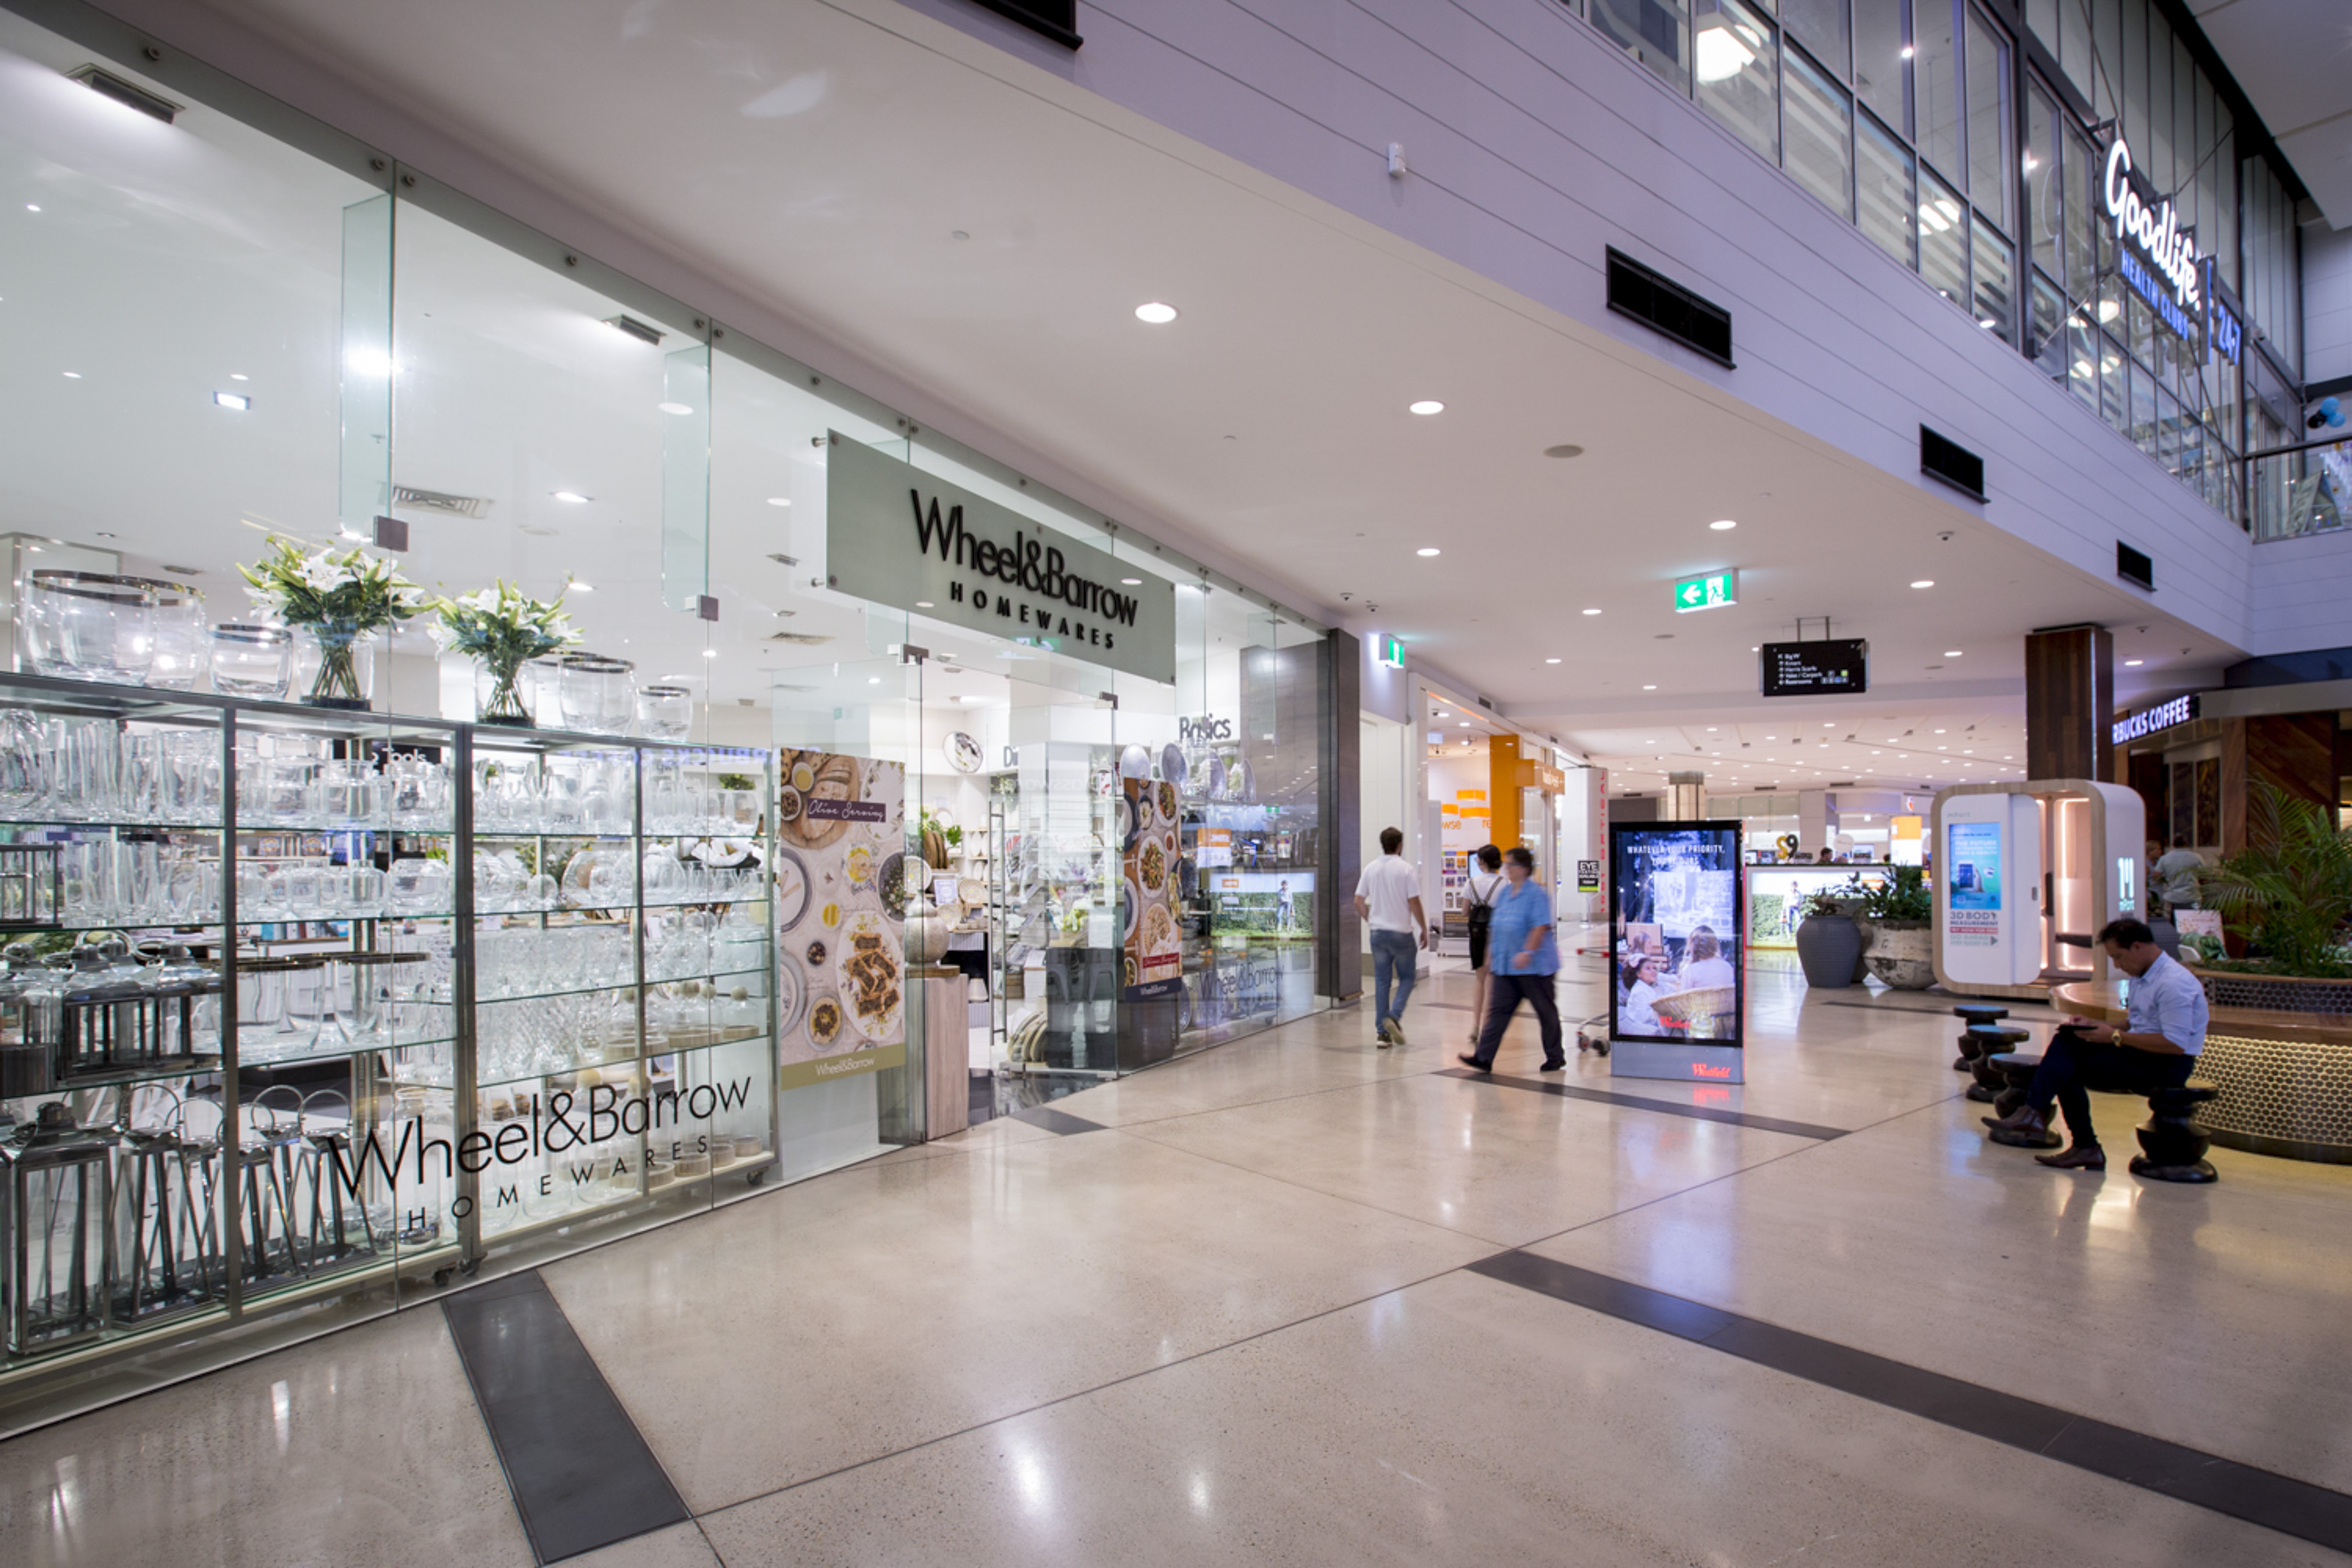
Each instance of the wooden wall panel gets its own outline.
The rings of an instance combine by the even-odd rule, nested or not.
[[[2116,782],[2116,752],[2111,737],[2114,716],[2112,635],[2103,627],[2084,626],[2032,633],[2026,639],[2028,778],[2036,779],[2073,777]]]

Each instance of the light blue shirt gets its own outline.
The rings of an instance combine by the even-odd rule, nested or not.
[[[2161,953],[2146,973],[2129,981],[2126,1030],[2133,1034],[2159,1034],[2193,1058],[2200,1053],[2208,1028],[2209,1005],[2200,982],[2182,964]]]
[[[1549,897],[1532,877],[1526,881],[1502,887],[1495,895],[1488,940],[1489,972],[1497,974],[1538,975],[1557,973],[1560,966]],[[1519,962],[1530,932],[1539,927],[1546,928],[1540,947]]]

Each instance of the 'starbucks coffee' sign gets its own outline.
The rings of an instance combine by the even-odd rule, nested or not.
[[[1031,519],[851,438],[828,436],[827,584],[845,593],[1052,649],[1159,681],[1173,681],[1173,584],[1148,572],[1123,565],[1107,552],[1048,531]]]

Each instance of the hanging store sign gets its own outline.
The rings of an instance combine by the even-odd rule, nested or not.
[[[2118,745],[2195,720],[2199,715],[2199,697],[2192,693],[2130,714],[2112,724],[2112,743]]]
[[[2183,340],[2197,342],[2205,308],[2203,272],[2193,235],[2181,227],[2178,212],[2169,199],[2158,197],[2133,176],[2133,163],[2127,144],[2119,138],[2108,149],[2103,182],[2104,203],[2118,242],[2118,271],[2171,331]]]
[[[1173,584],[1162,577],[1125,566],[1107,552],[1053,532],[1017,512],[852,438],[828,434],[826,584],[846,594],[1060,652],[1166,684],[1174,681]]]

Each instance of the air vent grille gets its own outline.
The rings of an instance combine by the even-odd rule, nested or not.
[[[93,65],[87,65],[69,74],[71,79],[78,81],[104,97],[169,124],[173,123],[181,107],[135,84]]]
[[[1608,309],[1639,321],[1727,368],[1737,368],[1733,357],[1732,319],[1728,310],[1664,277],[1652,268],[1611,247],[1606,250]]]
[[[2154,592],[2153,562],[2150,556],[2119,541],[2116,544],[2116,573],[2121,579],[2146,591]]]
[[[1985,471],[1983,458],[1922,425],[1919,428],[1921,469],[1924,473],[1979,501],[1986,500],[1984,487]]]
[[[486,518],[493,504],[489,499],[457,495],[395,484],[393,488],[392,504],[396,507],[475,520]]]
[[[770,633],[765,640],[775,643],[784,643],[806,646],[816,646],[834,640],[833,635],[784,631]]]

